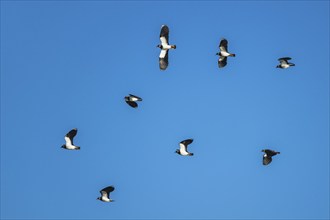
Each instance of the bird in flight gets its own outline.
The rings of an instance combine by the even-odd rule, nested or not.
[[[96,199],[104,202],[114,202],[114,200],[110,199],[110,193],[114,191],[115,188],[113,186],[110,186],[106,187],[100,191],[101,195],[101,197],[99,197]]]
[[[69,150],[80,150],[80,147],[79,146],[75,146],[73,143],[73,138],[76,136],[77,132],[77,128],[75,128],[73,129],[66,134],[64,138],[66,142],[66,143],[61,146],[61,148],[63,148]]]
[[[220,42],[219,46],[220,52],[219,52],[215,54],[219,56],[218,63],[219,68],[225,67],[227,64],[227,58],[228,56],[235,57],[236,55],[232,53],[229,53],[228,50],[228,42],[227,40],[223,38]]]
[[[192,143],[193,141],[193,139],[187,139],[185,140],[184,140],[179,143],[180,149],[178,149],[174,152],[176,153],[183,156],[193,156],[194,154],[187,151],[188,145]]]
[[[127,95],[129,96],[125,96],[125,98],[124,98],[127,104],[133,108],[137,108],[138,106],[137,101],[142,101],[142,98],[139,97],[131,94]]]
[[[285,69],[291,67],[291,66],[295,66],[296,65],[287,61],[292,59],[289,57],[282,57],[284,58],[280,58],[277,60],[281,63],[275,67],[278,68]]]
[[[169,29],[167,25],[162,25],[160,33],[160,38],[161,44],[157,45],[161,50],[159,57],[159,66],[161,70],[165,70],[167,67],[169,62],[168,61],[168,57],[169,49],[176,49],[176,45],[170,45],[169,42]]]
[[[262,152],[264,152],[263,159],[263,165],[267,165],[271,163],[272,161],[272,157],[278,154],[280,154],[280,152],[277,152],[273,150],[267,149],[263,149]]]

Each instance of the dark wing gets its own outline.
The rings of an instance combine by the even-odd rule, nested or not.
[[[135,98],[139,100],[137,101],[142,101],[142,98],[139,97],[135,95],[129,94],[129,96]]]
[[[268,156],[264,157],[263,158],[263,165],[267,165],[271,163],[272,162],[272,158]]]
[[[75,128],[73,129],[66,134],[66,138],[67,136],[71,141],[72,145],[73,143],[73,139],[76,135],[77,133],[77,129]]]
[[[159,61],[159,68],[162,70],[166,70],[166,67],[167,69],[169,63],[168,60],[168,50],[166,50],[166,54],[162,59],[160,56]]]
[[[109,186],[105,188],[100,191],[100,192],[103,198],[103,196],[105,196],[109,198],[111,196],[109,196],[112,191],[114,191],[115,188],[113,186]]]
[[[291,58],[289,57],[283,57],[278,59],[279,61],[284,60],[291,60]]]
[[[280,58],[277,60],[281,62],[279,63],[288,64],[288,60],[292,60],[291,59],[290,57],[282,57],[284,58]]]
[[[220,42],[219,47],[221,52],[222,51],[226,51],[227,53],[228,47],[228,41],[226,39],[222,39]]]
[[[186,140],[179,142],[185,145],[186,146],[187,146],[193,142],[193,139],[186,139]]]
[[[218,67],[221,68],[226,66],[227,64],[227,57],[221,56],[220,56],[218,60]]]
[[[277,154],[277,152],[269,149],[266,149],[264,152],[266,153],[268,157],[271,157]]]
[[[137,103],[133,101],[125,100],[127,104],[134,108],[137,108],[138,106],[138,104]]]
[[[113,192],[115,188],[113,186],[109,186],[107,187],[106,187],[100,191],[100,192],[104,191],[108,193],[112,192],[112,190]]]
[[[165,38],[168,44],[169,42],[169,29],[167,25],[162,25],[160,33],[160,38],[165,37]]]

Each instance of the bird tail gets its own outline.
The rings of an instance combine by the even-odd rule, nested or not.
[[[174,49],[176,49],[176,45],[174,45],[170,46]]]
[[[77,145],[76,150],[80,150],[80,146],[79,148]]]
[[[236,55],[237,54],[232,54],[229,56],[235,57]]]
[[[194,154],[193,153],[189,153],[189,156],[193,156]]]
[[[277,152],[275,153],[280,154],[280,152]]]

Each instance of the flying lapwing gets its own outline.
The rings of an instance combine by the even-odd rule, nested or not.
[[[284,69],[288,68],[292,66],[296,66],[294,65],[296,64],[290,63],[287,61],[292,59],[289,57],[282,57],[284,58],[280,58],[277,60],[281,63],[275,67],[278,68]]]
[[[161,70],[166,70],[167,67],[169,62],[168,61],[168,50],[171,49],[176,49],[176,45],[170,45],[169,42],[169,29],[167,25],[162,25],[161,28],[160,34],[160,38],[161,44],[157,45],[161,50],[159,57],[159,66]]]
[[[75,146],[73,143],[73,138],[76,136],[77,132],[77,128],[75,128],[73,129],[66,134],[64,138],[66,142],[66,143],[61,146],[61,148],[67,149],[70,150],[80,150],[80,147],[79,146]]]
[[[220,42],[219,46],[220,50],[221,51],[215,54],[219,56],[218,63],[219,68],[225,67],[227,64],[227,57],[229,56],[234,57],[237,55],[228,52],[228,42],[227,40],[223,38]]]
[[[271,163],[272,161],[272,157],[278,154],[280,154],[280,152],[278,152],[268,149],[263,149],[262,152],[264,152],[263,159],[263,165],[267,165]]]
[[[183,156],[193,156],[194,154],[187,151],[188,145],[192,143],[193,141],[193,139],[187,139],[185,140],[184,140],[179,143],[180,149],[178,149],[174,152],[176,153]]]
[[[113,190],[114,191],[115,188],[113,186],[109,186],[107,187],[106,187],[100,191],[101,195],[101,197],[99,197],[96,199],[104,202],[114,202],[114,200],[110,199],[110,194]]]
[[[137,106],[139,105],[135,102],[140,101],[142,101],[142,98],[139,97],[131,94],[127,95],[129,96],[125,96],[125,98],[124,98],[127,104],[132,107],[135,108],[139,107]]]

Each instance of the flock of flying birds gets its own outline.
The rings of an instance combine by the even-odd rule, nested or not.
[[[176,45],[169,45],[169,29],[167,25],[162,25],[160,33],[160,38],[161,44],[157,45],[161,50],[159,57],[159,66],[161,70],[166,70],[169,64],[168,59],[168,54],[170,49],[176,49]],[[236,55],[228,52],[228,42],[226,39],[222,39],[219,44],[220,52],[215,54],[219,56],[218,63],[219,68],[224,68],[227,64],[227,57],[235,57]],[[65,144],[62,145],[62,148],[69,150],[80,150],[79,146],[74,145],[73,140],[77,133],[77,128],[74,128],[65,135]],[[188,151],[188,147],[193,141],[193,139],[187,139],[179,142],[179,148],[174,152],[182,156],[193,156],[194,154]],[[100,190],[101,196],[96,199],[105,202],[113,202],[114,200],[110,199],[110,193],[115,190],[114,186],[109,186]],[[270,149],[263,149],[262,152],[264,152],[263,159],[262,161],[263,165],[269,165],[272,161],[272,157],[281,153]],[[143,100],[140,97],[130,94],[124,97],[126,103],[133,108],[137,108],[138,106],[137,102]],[[277,60],[281,63],[275,67],[285,69],[296,65],[287,61],[292,59],[289,57],[284,57]]]

